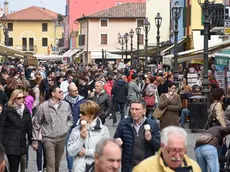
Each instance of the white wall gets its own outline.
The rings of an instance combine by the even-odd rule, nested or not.
[[[155,18],[158,12],[159,12],[162,18],[162,24],[160,28],[160,41],[168,41],[170,36],[170,0],[147,0],[146,3],[146,18],[147,16],[151,24],[151,28],[149,34],[149,43],[155,45],[156,45],[156,39],[157,29],[155,23]]]

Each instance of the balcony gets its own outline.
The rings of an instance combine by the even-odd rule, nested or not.
[[[37,50],[37,46],[33,45],[35,46],[25,46],[19,45],[15,47],[16,49],[22,51],[26,52],[35,53]]]

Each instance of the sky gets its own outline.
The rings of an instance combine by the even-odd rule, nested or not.
[[[58,13],[65,14],[65,10],[66,0],[7,0],[9,3],[9,12],[12,11],[18,11],[25,8],[32,6],[35,6],[44,7],[51,10],[56,12]],[[6,0],[0,0],[1,8],[5,7],[4,6],[4,1]]]

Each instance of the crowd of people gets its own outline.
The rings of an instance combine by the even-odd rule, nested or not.
[[[187,134],[184,129],[185,123],[189,121],[190,112],[188,105],[190,97],[201,94],[201,85],[190,87],[184,78],[178,86],[174,81],[172,73],[160,71],[136,71],[130,67],[121,68],[117,65],[77,64],[42,64],[38,66],[26,66],[18,62],[0,66],[0,171],[15,172],[25,172],[28,168],[28,162],[30,157],[28,149],[30,145],[36,152],[37,172],[58,172],[63,155],[66,149],[67,165],[69,172],[116,172],[120,170],[124,172],[177,171],[191,171],[195,172],[204,171],[216,172],[219,168],[218,156],[224,152],[225,138],[230,132],[229,126],[230,122],[230,110],[228,106],[230,102],[230,87],[225,99],[224,92],[216,82],[210,80],[210,88],[212,89],[210,110],[212,114],[212,122],[208,129],[203,133],[203,138],[209,137],[204,141],[197,140],[195,147],[195,154],[197,162],[186,156]],[[112,119],[113,126],[116,130],[113,137],[106,125],[108,118]]]

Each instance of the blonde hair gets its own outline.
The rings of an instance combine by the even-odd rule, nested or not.
[[[13,107],[14,102],[16,98],[18,95],[18,94],[22,93],[24,96],[24,94],[23,90],[19,89],[17,89],[13,91],[7,105],[9,106],[7,107]]]
[[[90,100],[87,100],[86,102],[80,105],[80,110],[84,112],[84,113],[93,117],[94,118],[96,118],[97,117],[100,110],[100,109],[99,105],[95,102]]]

